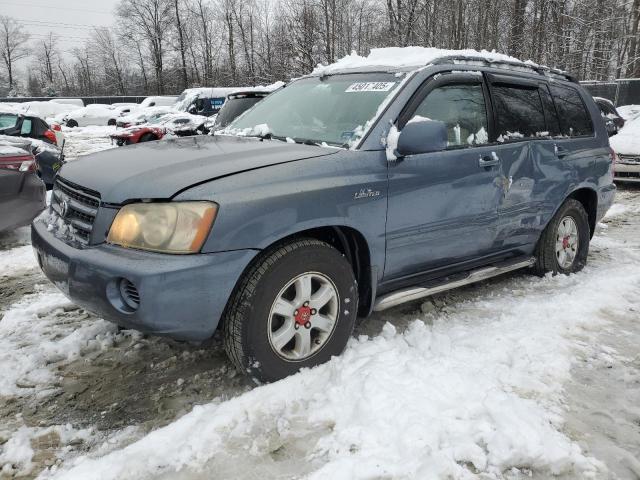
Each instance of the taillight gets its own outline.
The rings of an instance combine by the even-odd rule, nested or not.
[[[57,144],[57,139],[55,133],[51,130],[47,130],[44,132],[44,136],[54,144]]]
[[[50,128],[55,131],[61,131],[62,129],[60,125],[58,124],[52,124]]]
[[[611,170],[615,173],[615,166],[618,159],[618,157],[616,153],[613,148],[609,147],[610,152],[610,156],[612,168]]]
[[[36,162],[32,156],[24,155],[26,156],[20,156],[4,158],[5,159],[0,158],[0,169],[17,171],[22,172],[36,172]]]

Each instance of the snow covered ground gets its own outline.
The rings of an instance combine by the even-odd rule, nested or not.
[[[580,275],[539,278],[521,272],[378,314],[359,326],[345,353],[329,363],[270,385],[257,386],[233,371],[216,338],[203,345],[189,345],[118,329],[71,304],[41,275],[31,252],[27,229],[0,236],[0,478],[111,479],[309,478],[314,479],[457,479],[640,478],[640,236],[640,189],[621,190],[616,203],[594,237],[588,266]],[[108,146],[106,127],[66,131],[71,161],[83,161],[76,156]]]

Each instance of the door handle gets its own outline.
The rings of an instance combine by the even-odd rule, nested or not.
[[[478,163],[480,167],[484,168],[499,165],[500,163],[500,159],[496,153],[492,151],[490,155],[488,155],[480,156]]]
[[[569,154],[569,152],[563,147],[556,144],[554,144],[554,149],[555,155],[559,158],[563,158]]]

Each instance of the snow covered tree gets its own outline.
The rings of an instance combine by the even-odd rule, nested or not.
[[[0,15],[0,56],[7,71],[8,85],[10,91],[14,85],[14,70],[16,62],[27,57],[31,53],[27,43],[30,37],[23,29],[21,25],[11,17]]]

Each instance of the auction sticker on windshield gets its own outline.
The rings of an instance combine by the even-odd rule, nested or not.
[[[389,91],[395,84],[395,82],[358,82],[350,85],[345,91],[346,93],[357,92],[378,92]]]

